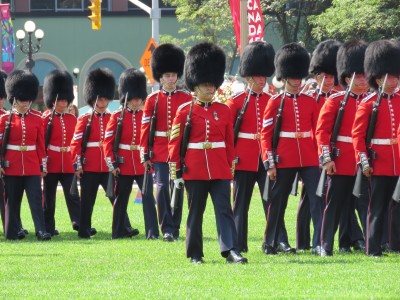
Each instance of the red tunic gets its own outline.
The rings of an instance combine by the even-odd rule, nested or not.
[[[280,136],[278,145],[276,151],[280,159],[276,166],[278,168],[291,168],[311,166],[317,166],[319,165],[315,139],[314,134],[318,116],[318,110],[316,101],[311,97],[302,93],[295,95],[286,93],[282,116],[281,135],[290,135],[293,137],[288,137]],[[282,99],[282,94],[273,96],[269,101],[264,113],[263,122],[263,127],[261,135],[262,157],[265,162],[268,158],[267,152],[272,152],[272,144],[273,132],[276,120],[277,113]]]
[[[189,92],[181,90],[176,90],[171,93],[163,90],[148,95],[143,111],[143,116],[140,141],[141,153],[142,156],[148,154],[148,142],[150,129],[151,119],[154,113],[155,102],[158,101],[156,115],[156,135],[154,139],[152,162],[168,162],[168,147],[169,135],[176,112],[179,106],[186,102],[190,101],[192,97]]]
[[[342,121],[338,136],[339,141],[336,141],[335,146],[340,152],[339,156],[333,158],[335,162],[336,170],[335,175],[345,175],[354,176],[356,172],[357,168],[351,134],[352,128],[358,105],[364,95],[359,96],[351,93],[344,108],[344,112]],[[319,155],[322,155],[322,146],[326,146],[329,147],[329,151],[332,151],[330,143],[330,140],[338,112],[345,95],[344,90],[331,96],[325,103],[320,113],[317,125],[316,134]]]
[[[47,167],[48,173],[74,173],[70,149],[70,145],[77,121],[74,115],[67,113],[60,114],[56,112],[52,122],[52,130],[47,151]],[[52,111],[46,111],[42,116],[44,137],[45,136],[48,123],[51,116]]]
[[[198,101],[193,106],[191,122],[191,129],[188,148],[184,161],[188,171],[182,175],[184,180],[201,180],[232,179],[232,164],[234,160],[234,152],[232,122],[231,112],[227,105],[215,101],[206,106],[202,102]],[[168,145],[171,165],[176,164],[176,170],[181,169],[180,160],[180,148],[184,129],[187,117],[191,106],[189,102],[180,107],[174,120],[170,142]],[[215,143],[212,145],[219,145],[209,149],[203,142]],[[191,143],[195,147],[199,147],[203,144],[205,148],[197,149],[192,148]]]
[[[332,90],[327,93],[325,93],[321,92],[319,99],[318,103],[317,101],[318,112],[318,114],[321,110],[324,104],[329,97],[334,94],[338,92],[334,90]],[[308,95],[316,100],[317,100],[318,95],[319,91],[318,89],[314,90],[311,90],[306,93]]]
[[[133,111],[128,108],[125,111],[124,117],[122,125],[120,144],[117,155],[125,160],[119,166],[121,175],[144,175],[144,168],[140,161],[139,147],[141,122],[143,111]],[[120,110],[112,114],[111,118],[107,126],[106,131],[105,140],[103,145],[105,157],[111,159],[111,163],[115,163],[115,156],[113,150],[117,127],[119,118],[121,114],[121,110]],[[130,147],[132,149],[126,149]]]
[[[101,114],[95,111],[91,125],[91,129],[88,141],[88,145],[84,157],[86,162],[83,166],[83,171],[96,172],[109,172],[108,168],[105,161],[102,143],[104,142],[106,127],[111,115],[108,111]],[[92,113],[87,113],[78,118],[73,138],[71,142],[71,154],[73,163],[79,164],[78,158],[82,156],[82,146],[81,148],[82,141],[86,127]]]
[[[260,140],[262,125],[262,117],[269,98],[272,96],[263,92],[259,94],[252,92],[250,96],[246,111],[243,116],[243,120],[239,130],[239,134],[235,148],[235,155],[239,158],[239,162],[235,166],[235,170],[240,170],[258,172],[259,161],[261,153],[261,147]],[[242,109],[243,105],[247,98],[249,92],[248,90],[242,92],[227,100],[226,104],[231,108],[233,120],[233,124],[235,124],[239,113]]]
[[[42,125],[41,114],[37,111],[29,109],[26,113],[22,114],[13,111],[10,131],[7,146],[15,148],[7,150],[4,160],[8,163],[9,166],[4,168],[6,175],[13,176],[34,176],[41,175],[41,165],[45,165],[46,155],[44,145],[44,139]],[[9,119],[10,112],[8,112],[0,117],[0,148],[1,146],[6,123]],[[20,147],[22,148],[14,149]]]
[[[397,143],[397,131],[400,121],[400,94],[392,94],[387,99],[387,95],[383,97],[380,105],[378,109],[376,127],[373,135],[373,139],[379,139],[375,142],[371,141],[371,149],[376,152],[376,160],[368,161],[373,168],[373,175],[384,176],[399,176],[400,172],[400,164],[399,151]],[[361,101],[357,110],[352,131],[353,144],[357,162],[359,162],[360,153],[364,153],[368,156],[365,140],[368,126],[374,103],[377,99],[378,95],[373,93]],[[379,144],[376,144],[379,140]]]

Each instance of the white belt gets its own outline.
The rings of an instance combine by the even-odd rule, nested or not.
[[[70,147],[69,146],[67,147],[61,147],[52,145],[48,145],[48,149],[58,152],[68,152],[70,151]]]
[[[337,137],[337,141],[348,143],[352,143],[352,137],[348,136],[344,136],[338,135]]]
[[[28,146],[24,146],[12,145],[8,144],[7,147],[7,149],[11,150],[22,151],[32,151],[36,150],[36,145]]]
[[[155,131],[155,136],[164,137],[169,137],[170,135],[170,131]]]
[[[89,147],[100,147],[102,146],[102,142],[88,142],[86,146]]]
[[[291,138],[306,138],[311,137],[311,133],[310,131],[304,132],[287,132],[281,131],[280,133],[280,137]]]
[[[258,133],[259,134],[255,134],[249,133],[239,132],[238,134],[238,138],[241,138],[253,140],[259,140],[260,138],[260,134]]]
[[[201,142],[197,143],[188,143],[188,148],[191,149],[206,149],[221,148],[225,148],[225,142]]]
[[[138,145],[121,144],[120,145],[119,143],[119,147],[120,149],[129,150],[140,150],[140,146]]]
[[[371,142],[372,144],[379,145],[391,145],[398,144],[398,139],[396,138],[392,138],[394,139],[372,139]]]

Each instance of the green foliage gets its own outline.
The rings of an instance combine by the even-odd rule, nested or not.
[[[261,4],[263,8],[263,13],[265,17],[265,27],[269,26],[275,29],[280,33],[283,43],[297,42],[302,41],[307,49],[311,49],[315,46],[316,42],[311,35],[312,25],[308,21],[308,17],[320,14],[322,12],[331,5],[332,0],[293,0],[289,1],[285,0],[261,0]]]
[[[307,19],[314,27],[311,34],[318,40],[323,40],[329,38],[337,39],[343,41],[355,38],[371,41],[379,39],[388,39],[400,36],[400,9],[399,2],[394,0],[334,0],[332,7],[328,8],[324,13],[316,16],[311,16]]]
[[[232,20],[228,0],[162,0],[165,4],[178,7],[176,9],[177,20],[182,24],[180,31],[179,44],[187,51],[192,46],[197,43],[206,41],[216,43],[223,48],[227,56],[229,69],[231,70],[233,66],[233,61],[237,54],[236,38],[234,33]],[[163,36],[161,41],[166,42],[177,42],[177,37]]]
[[[227,265],[219,252],[213,207],[210,198],[204,216],[204,224],[203,228],[205,261],[205,265],[191,265],[185,255],[185,222],[187,215],[187,208],[185,204],[180,241],[170,243],[146,240],[144,236],[144,225],[141,205],[132,203],[137,192],[132,193],[128,211],[132,224],[140,230],[140,235],[131,239],[111,240],[111,228],[112,208],[103,191],[99,191],[93,214],[93,225],[100,232],[90,240],[80,240],[72,229],[62,193],[58,193],[56,216],[56,226],[61,234],[48,242],[38,242],[34,237],[31,217],[26,198],[22,204],[22,221],[30,233],[25,240],[10,242],[0,238],[0,262],[2,275],[0,279],[0,299],[28,299],[32,298],[49,299],[223,299],[280,299],[284,298],[295,299],[372,299],[379,298],[394,299],[400,296],[399,274],[400,264],[400,256],[392,254],[379,259],[371,258],[360,252],[349,255],[342,255],[336,250],[333,257],[315,257],[308,252],[295,255],[266,256],[261,250],[265,225],[265,219],[258,188],[254,192],[249,214],[249,252],[245,255],[249,260],[248,265]],[[286,226],[291,244],[295,244],[295,222],[299,198],[290,197],[286,214]]]

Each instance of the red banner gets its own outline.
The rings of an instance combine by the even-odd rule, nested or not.
[[[264,36],[264,25],[261,7],[260,0],[247,0],[248,17],[249,39],[249,43],[256,41],[263,40]],[[240,0],[229,0],[232,17],[238,48],[240,48]]]

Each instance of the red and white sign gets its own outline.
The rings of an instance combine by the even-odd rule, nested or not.
[[[260,0],[247,0],[248,17],[249,39],[249,43],[254,41],[258,41],[263,40],[264,36],[264,25],[261,7]],[[229,0],[233,23],[237,42],[238,48],[240,48],[240,0]]]

